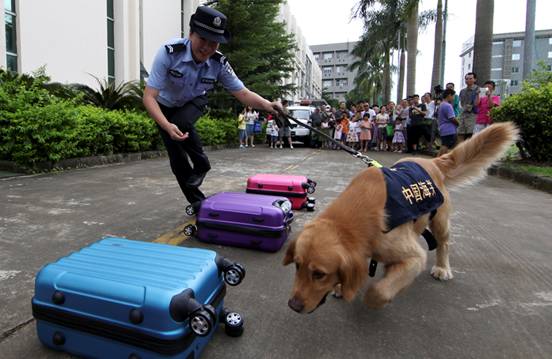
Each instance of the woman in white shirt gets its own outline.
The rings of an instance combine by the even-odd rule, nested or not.
[[[248,147],[248,139],[252,147],[255,147],[254,142],[254,134],[255,122],[258,118],[258,113],[248,106],[246,109],[245,117],[246,123],[246,129],[247,137],[245,143],[245,147]]]

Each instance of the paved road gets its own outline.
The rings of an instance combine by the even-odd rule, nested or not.
[[[311,316],[301,316],[288,309],[286,304],[292,283],[293,268],[280,266],[283,250],[274,255],[247,250],[203,245],[194,240],[186,240],[180,245],[213,248],[223,255],[244,263],[248,270],[246,280],[239,286],[228,290],[226,304],[246,316],[246,333],[239,339],[226,337],[220,330],[205,351],[205,358],[548,358],[552,355],[552,222],[552,196],[492,176],[473,186],[451,191],[455,209],[452,218],[451,262],[455,279],[446,283],[433,280],[426,271],[388,307],[380,311],[368,310],[359,299],[350,304],[332,298]],[[67,356],[43,348],[37,340],[30,310],[35,272],[44,264],[109,234],[150,242],[185,222],[183,199],[165,158],[37,176],[0,179],[0,351],[2,358],[63,358]],[[319,210],[336,197],[356,172],[363,168],[361,163],[342,152],[304,149],[274,150],[257,148],[246,150],[227,150],[210,153],[213,169],[203,187],[208,194],[224,190],[243,190],[247,176],[260,172],[280,172],[304,174],[318,181],[316,196]],[[297,215],[293,236],[297,235],[304,223],[317,214],[302,212]],[[393,154],[374,154],[375,158],[388,165],[400,157]],[[432,253],[428,261],[428,269],[434,263]]]

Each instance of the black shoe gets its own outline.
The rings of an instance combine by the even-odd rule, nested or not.
[[[200,174],[192,174],[187,180],[185,184],[187,188],[198,188],[202,183],[206,175],[206,173],[202,173]]]

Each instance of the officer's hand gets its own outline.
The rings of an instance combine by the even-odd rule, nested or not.
[[[189,136],[188,132],[184,133],[182,133],[178,127],[174,124],[170,122],[166,129],[166,131],[172,139],[178,141],[182,141],[188,138]]]
[[[279,101],[273,101],[275,102],[271,102],[271,112],[273,112],[275,114],[280,114],[284,113],[283,107]]]

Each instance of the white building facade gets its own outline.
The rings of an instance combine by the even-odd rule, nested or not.
[[[112,80],[118,83],[142,79],[150,69],[156,52],[168,39],[186,36],[189,32],[189,19],[197,7],[208,1],[204,0],[5,0],[0,3],[0,10],[4,15],[4,26],[0,26],[0,67],[23,73],[31,73],[42,67],[53,82],[86,84],[92,87],[98,87],[95,78]],[[284,3],[280,10],[280,20],[285,21],[288,33],[293,33],[299,48],[295,55],[295,71],[286,83],[293,82],[297,89],[293,96],[293,101],[308,98],[321,98],[321,72],[294,18],[290,13],[288,5]]]
[[[281,5],[278,20],[285,23],[286,33],[294,35],[297,48],[295,52],[294,63],[294,70],[291,76],[284,80],[284,84],[293,84],[297,90],[287,99],[295,102],[299,102],[304,99],[320,99],[322,96],[322,72],[315,59],[313,53],[307,43],[295,18],[291,12],[288,4],[285,2]]]
[[[166,40],[188,34],[189,29],[188,25],[190,16],[203,1],[195,0],[162,0],[162,6],[158,0],[5,0],[0,5],[0,10],[4,15],[4,26],[0,26],[0,67],[23,73],[31,73],[44,65],[47,74],[54,81],[64,83],[82,83],[96,87],[96,81],[90,74],[100,79],[112,79],[118,83],[140,79],[141,68],[150,69],[155,54]]]

